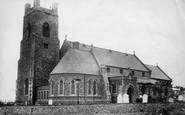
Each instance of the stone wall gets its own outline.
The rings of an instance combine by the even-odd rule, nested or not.
[[[130,113],[142,113],[140,114],[147,113],[152,113],[152,111],[161,109],[165,109],[170,110],[175,109],[179,110],[179,108],[185,107],[185,104],[181,103],[165,103],[161,104],[109,104],[91,105],[73,105],[55,106],[20,106],[4,107],[0,107],[0,115],[3,114],[10,114],[12,115],[17,114],[15,115],[22,114],[41,114],[45,115],[62,114],[111,114]]]

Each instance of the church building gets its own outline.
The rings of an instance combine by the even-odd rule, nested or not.
[[[69,41],[65,39],[60,49],[60,42],[58,36],[58,7],[57,3],[53,3],[51,9],[47,9],[40,6],[40,0],[35,0],[32,8],[30,4],[25,4],[25,12],[23,26],[23,38],[21,42],[20,54],[20,58],[18,62],[18,74],[16,92],[16,101],[28,104],[33,104],[46,105],[52,100],[52,105],[75,104],[88,104],[111,103],[118,103],[118,95],[124,97],[124,95],[128,95],[128,103],[132,103],[139,102],[145,93],[150,101],[161,101],[158,99],[167,99],[170,95],[171,85],[172,79],[158,66],[144,64],[135,54],[124,53],[108,49],[101,48],[77,42]]]

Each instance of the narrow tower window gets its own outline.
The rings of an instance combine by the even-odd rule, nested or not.
[[[27,26],[28,34],[28,39],[31,35],[31,26],[29,22],[28,24],[28,28]]]
[[[29,86],[28,82],[28,78],[26,78],[25,81],[25,95],[28,95],[28,84]]]
[[[43,36],[46,37],[50,37],[50,28],[48,23],[46,21],[43,25]]]
[[[73,79],[71,82],[71,94],[75,94],[75,81]]]

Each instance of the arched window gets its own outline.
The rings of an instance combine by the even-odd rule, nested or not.
[[[55,94],[54,93],[54,84],[53,80],[50,81],[51,89],[51,95]]]
[[[46,91],[43,91],[43,99],[46,99]]]
[[[64,88],[63,84],[64,86],[63,80],[60,80],[58,87],[59,86],[58,90],[59,88],[59,94],[65,94],[62,92],[64,92],[63,88]]]
[[[43,99],[43,91],[41,91],[41,99]]]
[[[50,28],[48,23],[46,21],[43,25],[43,36],[46,37],[50,37]]]
[[[71,82],[71,94],[75,94],[75,81],[73,79]]]
[[[96,80],[94,80],[93,87],[93,94],[96,95],[97,91],[97,84]]]
[[[48,100],[49,91],[46,91],[46,97]]]
[[[29,22],[27,28],[28,33],[28,37],[32,36],[31,35],[31,24]]]
[[[88,85],[88,94],[91,94],[92,85],[91,80],[89,80]]]
[[[40,90],[38,93],[38,99],[40,99]]]
[[[29,95],[28,94],[29,83],[27,82],[29,82],[27,77],[25,80],[25,95]]]

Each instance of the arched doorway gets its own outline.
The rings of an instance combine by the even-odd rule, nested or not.
[[[129,96],[129,103],[132,103],[133,101],[133,90],[132,86],[130,86],[127,91],[127,93]]]

